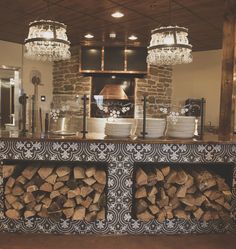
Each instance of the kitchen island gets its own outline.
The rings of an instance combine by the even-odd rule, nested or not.
[[[221,141],[215,136],[205,136],[202,140],[192,139],[181,140],[179,139],[159,139],[155,140],[129,139],[113,139],[107,138],[101,135],[93,134],[88,135],[84,141],[80,136],[68,137],[64,137],[48,136],[40,139],[40,136],[28,137],[12,137],[2,134],[0,141],[0,158],[2,162],[0,169],[0,192],[1,196],[0,203],[0,230],[7,232],[53,233],[68,234],[157,234],[162,233],[166,234],[193,233],[236,232],[236,226],[235,222],[236,214],[236,138],[234,137],[228,141]],[[3,178],[2,172],[4,165],[20,162],[43,163],[58,163],[67,165],[76,163],[87,166],[99,164],[103,166],[107,173],[106,192],[106,205],[105,203],[106,214],[105,219],[91,221],[67,219],[63,218],[56,220],[50,218],[36,217],[13,219],[8,218],[5,214],[4,193],[4,185],[6,181]],[[232,182],[228,182],[231,187],[232,194],[231,209],[231,218],[226,220],[218,218],[213,220],[179,219],[177,218],[165,219],[162,223],[155,219],[148,221],[142,221],[138,219],[134,213],[134,191],[135,181],[134,174],[139,166],[146,167],[157,167],[164,164],[169,165],[172,167],[178,166],[183,164],[191,167],[204,166],[205,168],[215,165],[216,168],[221,167],[224,173],[224,167],[228,169],[228,178]]]

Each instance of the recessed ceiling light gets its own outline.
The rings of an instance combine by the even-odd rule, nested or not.
[[[115,12],[110,15],[115,18],[120,18],[124,16],[124,14],[118,11]]]
[[[95,38],[93,37],[95,36],[89,33],[83,36],[86,38],[89,39]]]
[[[115,32],[111,32],[109,35],[109,37],[114,39],[115,37],[116,39],[116,33]]]
[[[133,35],[132,35],[127,38],[130,40],[137,40],[139,38],[137,36]]]

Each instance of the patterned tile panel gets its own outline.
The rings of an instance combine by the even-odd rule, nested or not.
[[[0,168],[0,231],[15,232],[47,233],[72,234],[163,234],[197,233],[230,232],[236,232],[236,166],[234,166],[233,189],[232,216],[235,219],[225,222],[220,220],[208,222],[198,222],[194,220],[188,221],[177,219],[167,220],[161,224],[156,221],[144,222],[132,219],[131,215],[132,197],[132,177],[135,162],[155,162],[188,163],[212,163],[216,162],[229,163],[236,163],[236,145],[232,144],[219,145],[179,144],[131,144],[120,143],[68,142],[38,141],[27,140],[21,141],[8,140],[6,141],[0,141],[0,160],[8,159],[21,160],[74,161],[108,162],[108,185],[107,208],[107,220],[92,222],[64,220],[57,222],[44,218],[34,218],[15,220],[4,217],[2,165]]]

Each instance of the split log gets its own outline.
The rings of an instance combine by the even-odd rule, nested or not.
[[[157,200],[156,195],[150,195],[152,196],[148,196],[147,199],[150,203],[154,205],[156,202],[156,198]]]
[[[157,178],[156,174],[152,173],[148,173],[147,186],[154,186],[157,182],[158,181]]]
[[[146,173],[140,168],[139,168],[136,173],[136,179],[135,179],[138,186],[147,185],[148,181],[148,178]]]
[[[142,198],[147,196],[146,188],[145,187],[141,187],[137,189],[135,194],[135,198],[137,199]]]
[[[45,183],[41,185],[39,189],[42,191],[48,192],[52,192],[53,188],[52,185],[46,182]]]
[[[94,204],[90,205],[88,209],[89,209],[90,212],[97,211],[101,210],[100,209],[100,208],[98,204]]]
[[[74,213],[72,217],[72,220],[83,220],[85,218],[86,210],[84,207],[79,207],[77,208],[76,208]]]
[[[90,208],[89,207],[93,201],[93,199],[89,196],[87,196],[86,199],[81,201],[81,205],[86,208]]]
[[[106,172],[102,170],[96,170],[94,177],[97,182],[101,184],[104,184],[105,186],[106,182]]]
[[[104,207],[101,211],[97,212],[97,219],[100,220],[104,220],[105,218],[105,211]]]
[[[146,201],[142,199],[138,199],[136,202],[136,210],[137,214],[139,214],[145,211],[148,207],[148,205]]]
[[[163,181],[164,180],[164,176],[161,170],[157,169],[156,170],[156,177],[157,181]]]
[[[85,175],[89,178],[95,175],[96,170],[95,167],[88,167],[90,168],[86,168],[85,171]]]
[[[178,171],[174,178],[173,179],[174,182],[179,185],[184,185],[188,180],[188,176],[184,170],[178,170]],[[188,188],[187,185],[186,188]]]
[[[24,208],[24,206],[21,202],[17,201],[13,202],[11,206],[15,209],[18,210],[20,210]]]
[[[193,213],[194,217],[198,220],[200,220],[202,216],[204,213],[204,211],[200,208],[199,208],[194,212]]]
[[[27,210],[24,212],[24,217],[27,218],[28,218],[32,217],[36,215],[36,212],[35,211]]]
[[[52,200],[57,197],[60,196],[60,192],[57,190],[55,190],[51,192],[50,195],[50,199],[52,199]]]
[[[85,172],[84,168],[80,167],[75,167],[74,170],[74,178],[77,179],[84,179],[85,177]]]
[[[13,187],[15,183],[15,179],[13,177],[9,177],[6,183],[6,186],[10,188],[14,188]]]
[[[137,213],[137,218],[143,221],[149,221],[155,218],[155,216],[153,216],[147,209],[145,212],[138,214]]]
[[[65,182],[69,181],[70,177],[70,175],[68,174],[57,178],[57,181],[64,182]]]
[[[73,209],[76,205],[75,201],[73,200],[75,199],[66,199],[68,200],[64,203],[63,207],[65,208],[69,208],[73,207]]]
[[[56,173],[58,177],[62,177],[67,175],[70,174],[71,170],[70,167],[62,166],[64,167],[60,167],[56,168]]]
[[[6,216],[12,219],[20,219],[20,215],[19,211],[18,211],[14,209],[8,209],[5,213]]]
[[[88,195],[95,190],[91,187],[89,186],[83,186],[81,189],[81,195],[82,197],[86,197]]]
[[[3,178],[7,178],[11,176],[15,170],[16,166],[17,165],[4,165],[3,168],[2,172],[3,176]]]
[[[73,207],[71,208],[67,208],[63,209],[63,212],[66,218],[67,219],[71,218],[73,216],[74,212],[74,208]]]
[[[148,193],[149,198],[151,196],[155,196],[158,192],[158,190],[156,186],[153,186],[149,192]]]
[[[38,170],[38,167],[29,166],[25,168],[22,172],[22,174],[26,179],[31,180],[34,175],[35,175]]]
[[[85,220],[89,222],[95,221],[97,217],[97,212],[94,211],[89,213],[85,216]]]
[[[163,209],[162,208],[158,214],[157,219],[159,223],[163,223],[166,219],[166,212],[164,208]]]
[[[165,178],[170,172],[170,166],[166,165],[164,167],[163,165],[160,169],[162,173],[164,176]]]
[[[38,204],[36,205],[35,205],[34,209],[37,213],[41,211],[42,205],[43,204]]]
[[[64,183],[62,182],[56,182],[53,187],[54,190],[57,190],[64,186]]]
[[[44,180],[45,179],[51,175],[53,171],[53,168],[51,167],[40,167],[38,171],[39,176]]]
[[[27,187],[26,191],[29,192],[33,192],[38,191],[38,186],[36,185],[31,185]]]
[[[96,181],[93,177],[89,177],[91,178],[87,178],[83,179],[83,183],[84,182],[88,185],[90,186],[94,184]]]
[[[182,185],[182,187],[181,185],[177,191],[176,196],[179,198],[184,198],[186,196],[187,188],[185,185]]]
[[[27,181],[27,179],[22,175],[21,175],[17,177],[16,180],[17,183],[21,183],[23,186]]]
[[[92,188],[98,192],[101,193],[104,191],[105,187],[105,185],[97,183],[96,183],[92,185]]]
[[[148,207],[149,209],[153,215],[157,214],[160,210],[158,206],[156,205],[151,205]]]
[[[25,204],[27,204],[35,200],[35,198],[33,194],[29,192],[28,192],[24,194],[23,199]]]
[[[51,206],[52,201],[53,200],[48,197],[44,197],[41,201],[42,204],[43,202],[44,206],[44,207],[49,208],[50,204]]]
[[[57,178],[57,174],[52,174],[46,178],[45,181],[50,184],[53,185],[56,183]]]
[[[93,200],[93,203],[98,203],[100,199],[101,195],[101,193],[97,192],[95,192]]]
[[[19,196],[23,194],[24,192],[23,188],[19,185],[15,185],[12,190],[12,194],[15,196]]]

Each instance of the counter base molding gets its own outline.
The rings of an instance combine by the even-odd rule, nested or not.
[[[0,167],[0,231],[7,232],[43,233],[62,234],[173,234],[208,233],[213,233],[236,232],[236,165],[236,146],[234,143],[230,144],[162,144],[107,142],[56,141],[2,139],[0,142],[0,159],[3,163]],[[48,164],[57,162],[74,163],[97,163],[106,164],[107,172],[106,218],[102,220],[89,221],[81,220],[75,220],[62,218],[57,221],[49,218],[34,217],[15,219],[10,219],[5,216],[4,192],[3,167],[5,162],[10,162],[10,160],[21,162],[45,162]],[[211,220],[209,221],[192,219],[188,220],[176,218],[170,219],[165,219],[163,223],[157,220],[143,221],[134,218],[132,213],[133,199],[133,175],[136,164],[144,163],[142,167],[152,167],[151,164],[165,163],[174,167],[175,164],[195,165],[196,169],[201,164],[212,164],[216,163],[218,168],[230,165],[232,169],[231,174],[232,185],[231,218],[226,220],[222,219]]]

